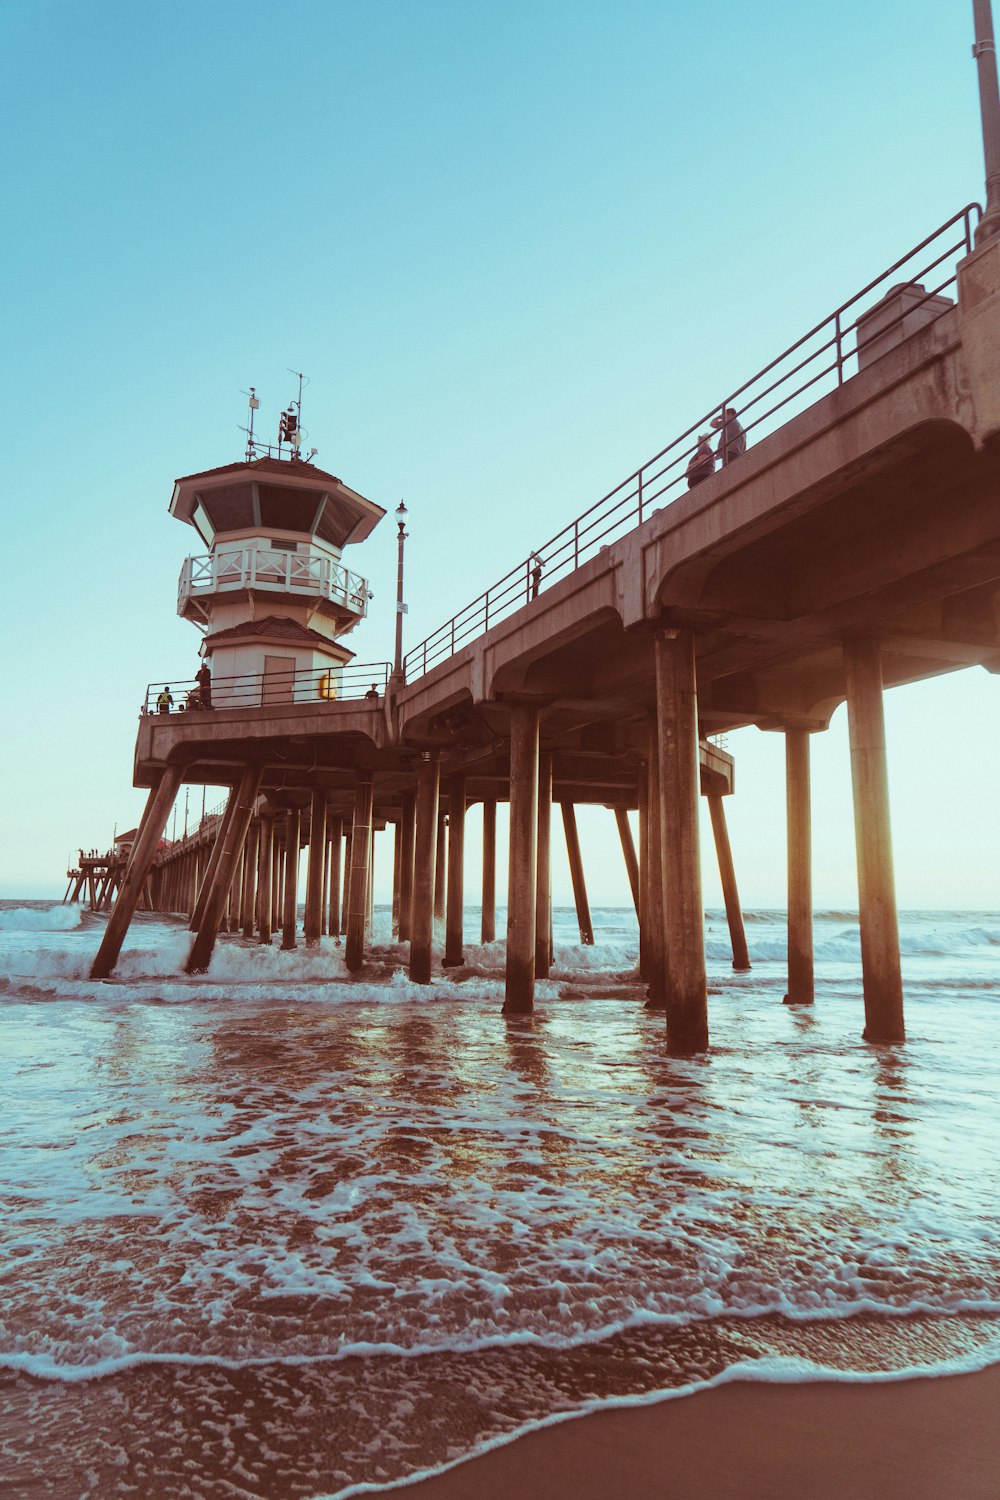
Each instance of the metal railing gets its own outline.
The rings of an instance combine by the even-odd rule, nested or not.
[[[205,555],[188,557],[182,566],[178,587],[178,611],[182,612],[187,601],[231,590],[258,590],[318,596],[336,603],[360,617],[366,617],[368,602],[372,595],[367,580],[329,558],[317,554],[248,545],[236,548],[224,548]]]
[[[213,676],[207,691],[192,680],[165,682],[159,679],[148,685],[141,712],[145,714],[164,715],[198,711],[224,712],[251,708],[322,702],[332,704],[339,701],[384,698],[391,668],[387,661],[373,664],[350,664],[343,667],[307,668],[293,667],[253,674],[245,673],[229,676]]]
[[[971,251],[974,226],[983,211],[978,204],[969,204],[687,428],[679,436],[405,655],[405,680],[413,681],[531,600],[677,497],[689,488],[689,467],[698,448],[696,434],[714,431],[721,436],[716,453],[722,464],[738,462],[743,446],[724,442],[735,413],[747,441],[764,437],[858,372],[859,324],[897,284],[915,293],[897,316],[872,326],[865,365],[907,333],[907,322],[923,309],[926,323],[948,308],[932,303],[957,282],[957,259]]]

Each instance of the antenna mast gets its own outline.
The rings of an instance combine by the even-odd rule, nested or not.
[[[283,442],[287,442],[291,450],[291,458],[298,458],[303,432],[301,424],[301,413],[303,385],[309,381],[303,373],[289,370],[298,380],[298,398],[289,403],[288,408],[281,413],[279,420],[278,445],[278,456],[281,457],[281,449]]]
[[[256,458],[256,446],[254,436],[254,415],[260,406],[260,402],[255,393],[255,387],[251,386],[248,392],[242,393],[248,396],[249,412],[249,426],[239,429],[246,433],[248,438],[245,455],[245,462],[253,462]]]

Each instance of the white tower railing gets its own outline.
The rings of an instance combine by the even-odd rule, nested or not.
[[[331,559],[317,555],[248,545],[230,549],[221,549],[208,555],[187,557],[182,566],[178,590],[178,613],[183,614],[189,600],[249,589],[331,600],[362,618],[366,616],[370,592],[367,580]]]

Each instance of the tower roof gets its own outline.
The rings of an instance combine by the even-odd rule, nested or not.
[[[352,659],[355,654],[340,643],[289,618],[274,616],[268,616],[261,619],[248,621],[205,636],[203,644],[212,647],[241,641],[254,640],[276,641],[322,649],[346,661]]]
[[[233,463],[177,478],[169,506],[171,515],[194,526],[209,547],[217,534],[236,531],[288,530],[312,535],[339,548],[366,539],[386,510],[345,485],[340,478],[303,461],[267,457]]]

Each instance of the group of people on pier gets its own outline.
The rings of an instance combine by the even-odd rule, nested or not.
[[[188,695],[185,704],[181,707],[187,710],[212,708],[211,686],[211,672],[207,662],[203,660],[195,678],[196,686]],[[168,685],[164,685],[156,700],[156,709],[159,714],[168,714],[172,711],[174,700]]]
[[[711,427],[720,433],[717,448],[713,452],[711,432],[699,434],[696,446],[686,468],[689,489],[713,475],[717,461],[724,467],[746,452],[746,435],[734,408],[726,407],[723,413],[712,418]]]

